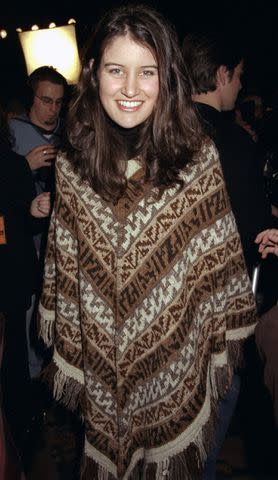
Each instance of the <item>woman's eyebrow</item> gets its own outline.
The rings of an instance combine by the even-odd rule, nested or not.
[[[123,64],[119,64],[115,62],[108,62],[104,64],[105,68],[107,66],[113,66],[124,67],[124,66]]]
[[[125,65],[116,63],[114,62],[108,62],[104,64],[105,67],[110,66],[114,66],[123,67],[124,69]],[[151,64],[153,65],[143,65],[139,67],[141,68],[153,68],[158,69],[158,67],[159,66]]]

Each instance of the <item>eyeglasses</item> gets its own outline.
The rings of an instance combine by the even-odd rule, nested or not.
[[[46,96],[42,96],[34,95],[45,105],[52,105],[54,104],[58,106],[62,105],[64,100],[63,98],[60,98],[56,100],[54,100],[51,98]]]

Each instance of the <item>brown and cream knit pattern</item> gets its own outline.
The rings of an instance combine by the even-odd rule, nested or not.
[[[197,160],[180,174],[185,183],[183,188],[169,188],[159,200],[150,185],[139,183],[144,174],[142,167],[129,179],[126,193],[117,205],[108,204],[74,173],[69,162],[61,156],[57,162],[57,196],[50,229],[45,269],[44,287],[40,305],[41,332],[46,344],[55,346],[53,360],[46,373],[52,380],[55,397],[72,408],[80,406],[85,424],[85,458],[81,478],[101,480],[196,480],[211,444],[216,420],[216,406],[230,385],[233,371],[239,364],[244,339],[253,333],[256,320],[254,301],[243,258],[239,237],[230,208],[216,151],[211,144],[206,144]]]

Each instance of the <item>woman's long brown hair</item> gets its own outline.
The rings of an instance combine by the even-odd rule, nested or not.
[[[129,34],[132,39],[150,49],[158,62],[159,82],[159,94],[155,109],[140,130],[140,137],[136,150],[145,165],[145,180],[149,181],[161,191],[180,182],[179,173],[199,150],[203,140],[203,134],[195,113],[190,96],[189,82],[184,68],[176,33],[172,26],[157,12],[151,8],[143,5],[119,7],[109,12],[102,18],[89,42],[84,55],[81,75],[70,106],[66,124],[67,139],[65,150],[67,156],[83,179],[88,180],[94,190],[107,200],[116,202],[126,189],[126,181],[122,160],[126,159],[126,151],[115,135],[107,119],[99,98],[98,70],[103,53],[108,44],[116,37]],[[89,62],[92,58],[94,62],[92,68]]]

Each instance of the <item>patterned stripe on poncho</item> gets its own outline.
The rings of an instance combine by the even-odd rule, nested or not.
[[[172,480],[197,479],[212,442],[216,418],[216,406],[230,385],[234,369],[239,365],[244,339],[253,333],[256,320],[254,300],[245,266],[239,237],[226,192],[216,151],[211,144],[206,144],[198,158],[181,173],[184,183],[184,188],[169,188],[159,200],[150,186],[137,182],[144,176],[142,167],[129,179],[126,193],[117,205],[108,204],[74,173],[70,164],[63,156],[57,159],[57,196],[51,222],[45,268],[44,287],[40,305],[41,332],[46,344],[55,346],[53,360],[45,374],[52,379],[54,395],[71,408],[80,407],[85,424],[85,458],[81,478],[100,480],[125,479]]]

